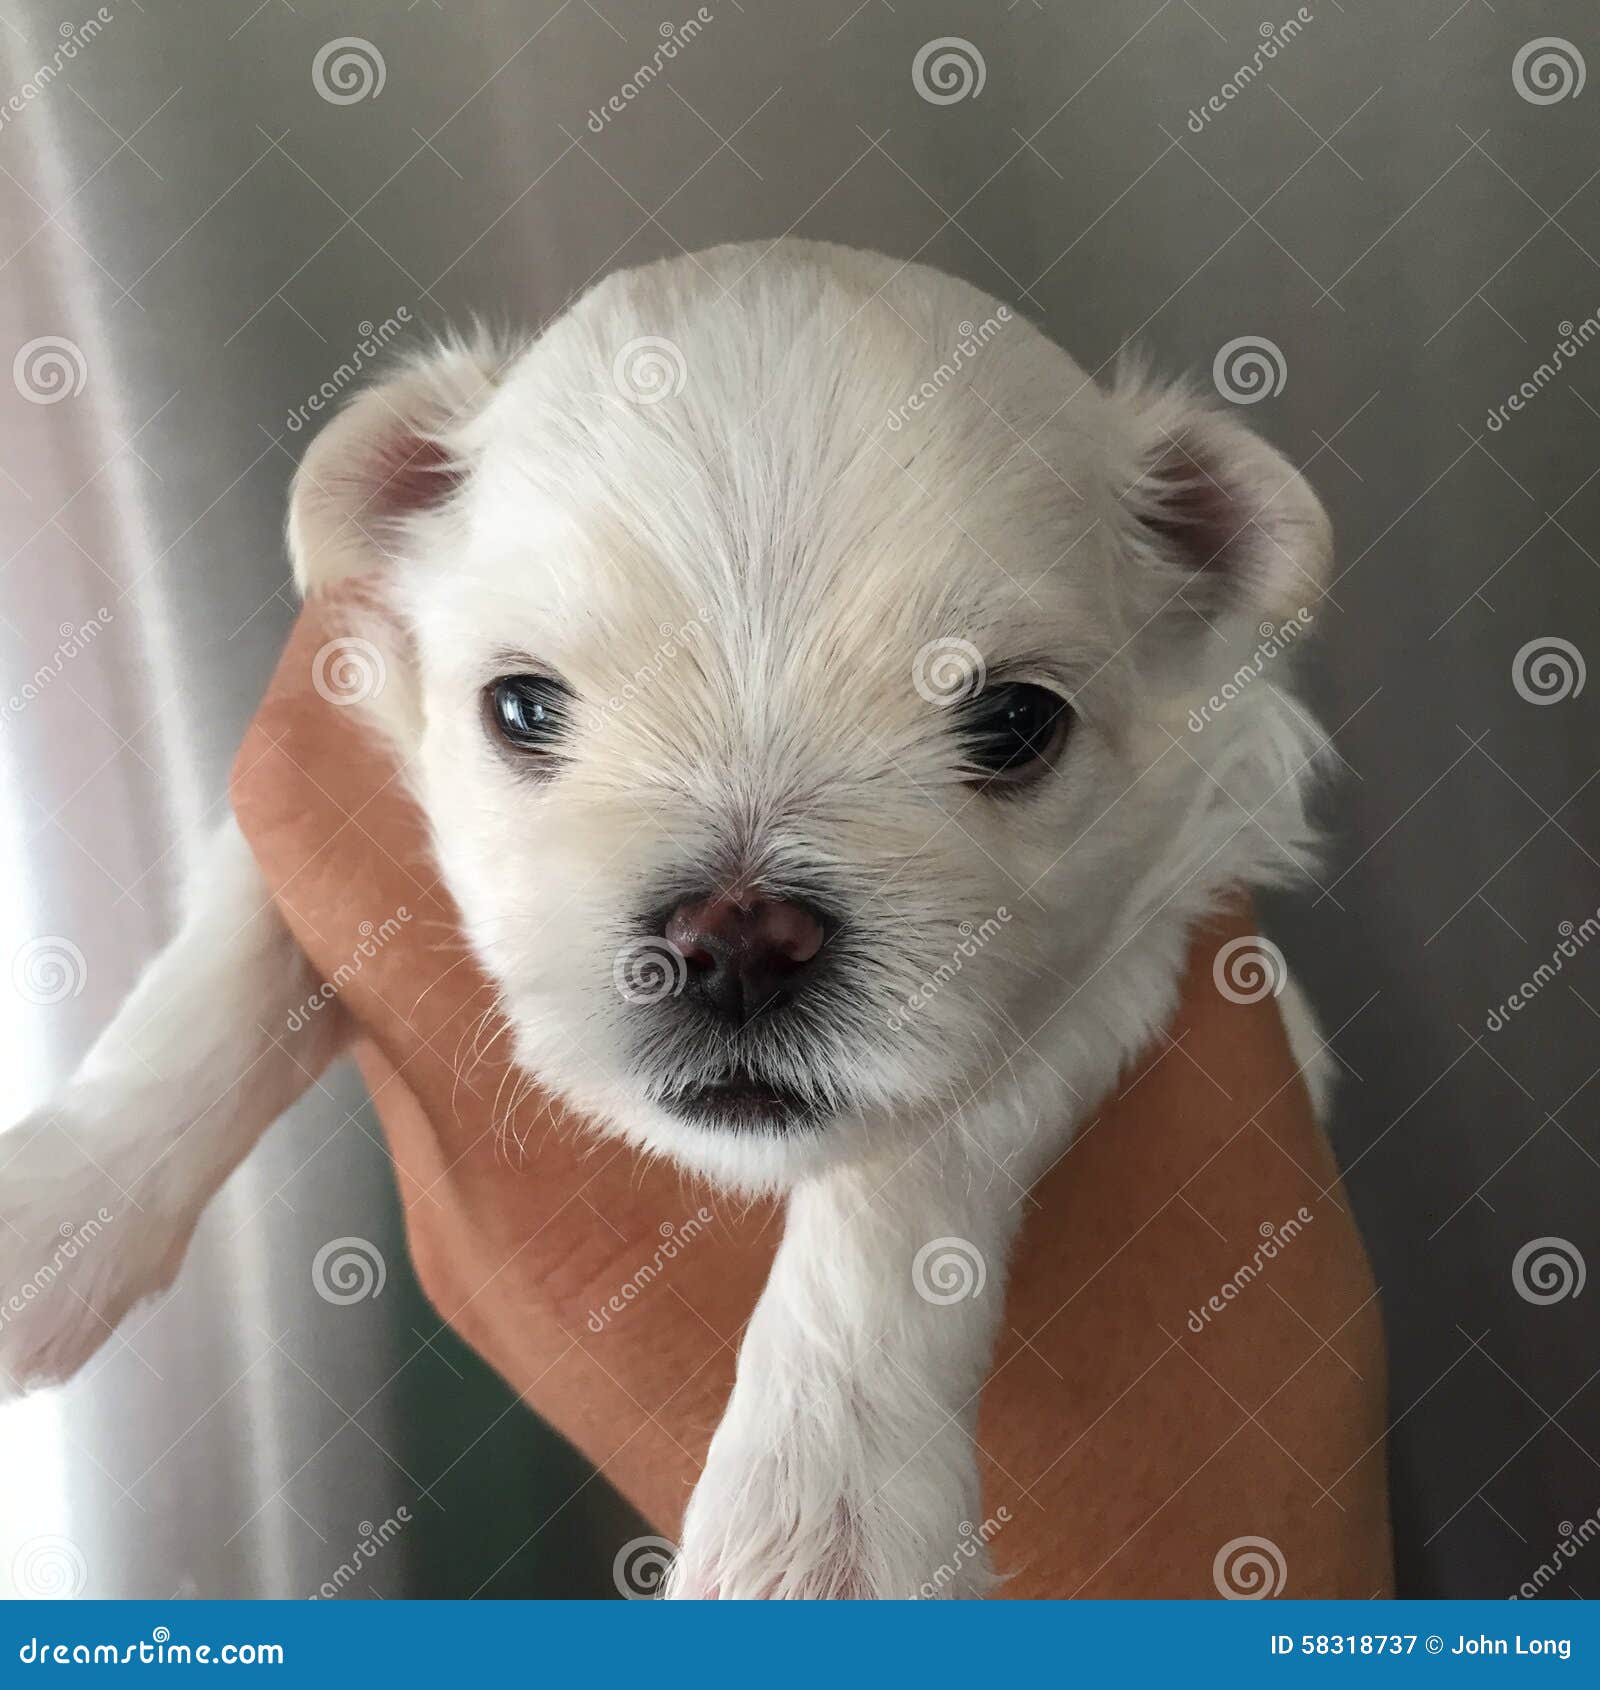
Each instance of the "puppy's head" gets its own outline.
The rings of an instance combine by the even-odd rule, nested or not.
[[[405,674],[391,674],[386,704],[473,945],[499,987],[522,1065],[585,1111],[715,1174],[758,1184],[940,1122],[1092,1021],[1105,961],[1166,903],[1196,908],[1233,874],[1270,870],[1273,854],[1242,821],[1284,774],[1281,762],[1241,795],[1239,771],[1261,761],[1270,680],[1192,733],[1193,715],[1273,625],[1316,603],[1329,550],[1326,518],[1298,474],[1235,421],[1133,375],[1105,392],[1029,325],[964,282],[840,249],[787,242],[769,253],[733,247],[609,278],[523,350],[447,346],[354,403],[317,439],[297,478],[289,531],[302,587],[372,570],[406,631]]]

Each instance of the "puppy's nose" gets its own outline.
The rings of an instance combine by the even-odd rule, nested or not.
[[[665,937],[681,953],[689,967],[691,990],[720,1016],[740,1024],[786,1001],[824,945],[827,930],[819,913],[801,902],[769,899],[755,893],[722,893],[681,904],[666,922]]]

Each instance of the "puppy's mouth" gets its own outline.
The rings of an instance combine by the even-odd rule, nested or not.
[[[717,1081],[663,1098],[663,1107],[681,1118],[713,1129],[784,1131],[816,1120],[818,1113],[815,1101],[794,1089],[764,1080],[746,1072],[734,1072]]]

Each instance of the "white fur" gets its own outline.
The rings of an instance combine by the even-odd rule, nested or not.
[[[1185,723],[1253,651],[1260,624],[1316,603],[1330,554],[1326,517],[1293,467],[1238,423],[1133,370],[1107,392],[1022,319],[1005,320],[921,405],[905,405],[997,305],[965,282],[867,254],[791,241],[770,253],[734,246],[608,278],[527,346],[448,345],[360,399],[314,443],[297,480],[290,535],[301,586],[374,570],[384,613],[365,631],[393,646],[381,725],[403,756],[475,950],[498,985],[520,1063],[606,1129],[741,1191],[789,1191],[786,1237],[744,1342],[737,1384],[686,1518],[675,1594],[908,1596],[923,1593],[981,1518],[970,1432],[1002,1302],[1017,1199],[1172,1014],[1191,929],[1237,888],[1291,880],[1311,839],[1302,800],[1320,739],[1274,665],[1194,734]],[[192,1014],[198,1054],[95,1063],[62,1103],[72,1138],[108,1145],[110,1186],[127,1185],[165,1150],[162,1190],[85,1284],[92,1321],[56,1297],[23,1329],[0,1328],[0,1362],[29,1377],[65,1372],[133,1300],[169,1278],[201,1204],[292,1090],[290,1073],[254,1036],[296,970],[275,918],[252,930],[255,961],[228,980],[221,945],[261,890],[235,864],[117,1023]],[[673,1006],[624,1002],[612,969],[655,893],[735,871],[775,891],[822,881],[846,907],[829,985],[792,1032],[762,1045],[767,1070],[817,1098],[823,1126],[767,1135],[688,1127],[667,1105],[715,1060],[673,1037]],[[961,782],[948,718],[912,684],[919,652],[951,638],[976,646],[990,671],[1069,690],[1079,719],[1058,767],[1023,793],[996,799]],[[535,664],[563,678],[581,702],[558,779],[530,784],[488,740],[478,701],[487,682]],[[27,1142],[0,1189],[0,1270],[22,1274],[58,1220],[108,1189],[98,1177],[42,1159]],[[1231,518],[1225,566],[1204,569],[1168,520],[1194,487],[1217,489]],[[920,1253],[941,1238],[964,1242],[988,1278],[981,1296],[930,1301],[913,1282]],[[196,1121],[191,1107],[253,1051],[274,1077]],[[430,496],[402,472],[408,443],[456,466]],[[627,361],[647,336],[665,363],[666,393],[633,385]],[[991,1580],[984,1557],[966,1557],[938,1594],[981,1594]]]
[[[136,1301],[171,1284],[204,1206],[263,1133],[328,1063],[345,1035],[336,1005],[297,1035],[288,1030],[288,1017],[320,984],[279,917],[247,846],[231,817],[210,843],[180,932],[149,968],[58,1100],[0,1136],[0,1394],[69,1377],[97,1350]]]

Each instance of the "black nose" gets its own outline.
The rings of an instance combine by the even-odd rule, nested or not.
[[[801,902],[768,898],[754,892],[731,892],[683,902],[666,921],[664,935],[683,957],[689,968],[688,990],[720,1017],[740,1025],[788,1000],[825,944],[828,929],[820,912]]]

